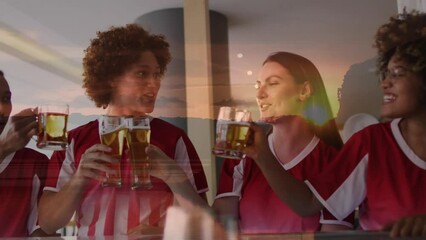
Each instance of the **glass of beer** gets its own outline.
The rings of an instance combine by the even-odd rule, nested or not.
[[[123,152],[123,147],[126,130],[125,125],[124,118],[119,116],[113,116],[101,115],[99,119],[99,132],[101,143],[111,148],[112,150],[106,153],[121,161]],[[106,173],[106,180],[102,184],[103,187],[121,187],[122,183],[121,174],[121,162],[115,163],[108,163],[108,167],[109,167],[115,170],[115,173]]]
[[[220,108],[219,115],[217,120],[215,145],[212,151],[212,153],[219,157],[234,159],[241,159],[243,156],[243,149],[246,147],[249,135],[248,136],[249,128],[249,121],[251,121],[251,112],[245,109],[240,109],[232,107],[225,106]]]
[[[149,158],[145,151],[146,147],[150,144],[150,120],[148,116],[134,116],[126,118],[127,124],[127,133],[126,137],[128,146],[130,153],[130,157],[132,177],[132,189],[142,188],[147,189],[151,189],[153,186],[150,179],[150,167]]]
[[[36,146],[41,149],[56,150],[64,150],[67,145],[67,126],[69,111],[69,106],[66,104],[62,105],[47,105],[39,106],[38,109],[37,121],[38,123],[38,133],[36,142],[37,142]]]

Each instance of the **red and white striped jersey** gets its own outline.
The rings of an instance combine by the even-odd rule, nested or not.
[[[148,190],[131,190],[130,164],[126,148],[121,164],[122,179],[123,183],[122,188],[102,187],[100,182],[92,180],[87,188],[82,201],[76,212],[76,220],[79,236],[99,236],[124,235],[131,229],[141,224],[153,226],[164,226],[167,208],[173,204],[173,194],[166,184],[159,179],[151,177],[154,187]],[[176,160],[186,173],[188,178],[198,193],[203,193],[209,190],[201,162],[191,142],[183,130],[157,118],[153,118],[150,123],[151,129],[151,137],[150,142],[161,149],[170,157]],[[52,155],[49,165],[49,178],[44,190],[58,192],[73,175],[78,167],[82,154],[90,147],[100,142],[98,130],[98,121],[92,121],[69,132],[69,146],[66,151],[58,151]]]

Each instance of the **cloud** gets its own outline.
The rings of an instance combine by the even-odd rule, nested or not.
[[[79,113],[71,113],[69,116],[68,126],[68,130],[70,130],[74,128],[85,124],[89,122],[98,118],[100,116],[98,115],[93,114],[91,115],[87,115]]]
[[[80,94],[82,95],[76,96],[70,103],[69,101],[70,106],[77,108],[84,108],[91,107],[95,107],[94,101],[93,103],[86,95]]]
[[[250,106],[257,105],[255,101],[249,100],[249,101],[241,99],[228,98],[217,101],[212,104],[215,106]]]
[[[156,108],[170,107],[185,108],[186,106],[186,101],[183,100],[177,97],[168,97],[162,96],[156,99]]]

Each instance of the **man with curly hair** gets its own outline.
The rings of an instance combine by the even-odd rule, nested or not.
[[[426,13],[411,12],[399,15],[391,18],[389,23],[385,24],[379,28],[375,37],[375,44],[379,55],[378,68],[381,74],[380,85],[384,95],[381,108],[381,116],[392,120],[370,126],[354,134],[345,144],[331,165],[316,179],[303,182],[295,180],[292,175],[278,167],[274,156],[269,149],[264,135],[259,127],[253,124],[254,144],[245,149],[246,154],[255,159],[269,181],[284,183],[274,188],[277,195],[299,214],[307,216],[315,213],[325,207],[340,221],[359,206],[359,224],[361,230],[389,230],[391,236],[426,236],[426,155],[426,47]]]
[[[69,132],[69,147],[64,151],[55,151],[50,160],[48,179],[40,204],[40,225],[47,233],[53,233],[68,223],[75,212],[79,236],[113,236],[135,233],[158,233],[164,228],[166,209],[173,204],[176,197],[166,183],[157,178],[152,178],[153,189],[131,190],[130,185],[129,161],[126,153],[121,161],[123,180],[123,185],[119,188],[101,186],[105,173],[111,173],[112,169],[108,167],[109,163],[120,161],[104,153],[110,151],[107,146],[100,144],[97,119]],[[171,60],[169,45],[161,35],[152,35],[137,24],[129,24],[123,27],[112,27],[107,31],[99,32],[85,51],[83,62],[84,72],[83,87],[89,97],[97,106],[106,109],[106,115],[117,116],[145,116],[153,111],[156,99],[167,65]],[[162,120],[150,116],[151,136],[151,143],[160,148],[183,169],[193,189],[205,200],[205,193],[208,189],[205,175],[199,158],[194,147],[184,131]]]

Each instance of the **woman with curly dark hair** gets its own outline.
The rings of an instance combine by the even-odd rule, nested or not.
[[[101,145],[98,129],[99,124],[96,120],[69,131],[69,147],[64,151],[54,152],[50,160],[48,179],[40,204],[40,225],[47,233],[53,233],[68,223],[75,211],[79,236],[86,237],[91,236],[122,235],[134,233],[160,233],[164,226],[167,207],[173,205],[175,196],[165,182],[157,178],[152,178],[153,188],[148,190],[141,189],[131,190],[131,177],[128,153],[124,150],[123,159],[116,159],[106,154],[110,149],[105,145]],[[115,116],[146,116],[153,111],[156,99],[167,65],[170,61],[169,45],[161,35],[153,35],[136,24],[130,24],[123,27],[112,27],[107,31],[99,32],[85,51],[83,62],[84,71],[83,88],[96,106],[106,109],[106,115]],[[161,149],[182,168],[187,177],[191,187],[205,200],[205,193],[208,189],[205,175],[198,154],[184,131],[162,120],[149,116],[151,131],[150,143]],[[122,188],[101,187],[106,174],[114,171],[108,164],[121,161]]]
[[[340,221],[359,206],[359,227],[364,230],[390,230],[392,236],[421,235],[426,237],[426,215],[418,215],[426,213],[426,194],[423,190],[426,186],[426,108],[425,100],[426,90],[426,14],[413,12],[391,17],[390,22],[380,27],[374,40],[379,54],[378,68],[381,74],[380,85],[384,95],[381,110],[381,116],[392,120],[370,126],[354,134],[347,142],[329,167],[316,179],[303,182],[295,180],[292,175],[280,168],[273,154],[269,149],[267,140],[259,127],[253,124],[254,144],[246,149],[246,154],[254,159],[279,197],[299,214],[305,216],[313,214],[325,207]]]

